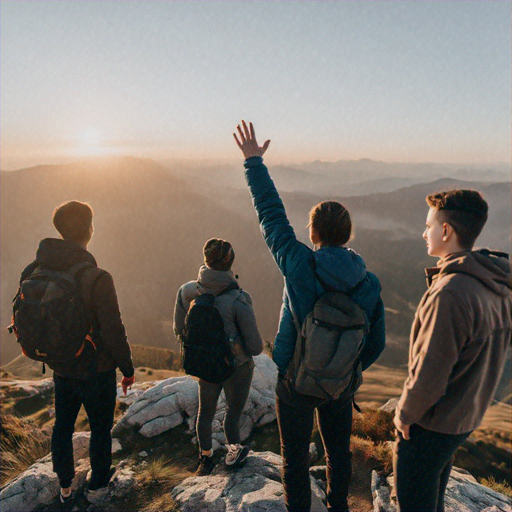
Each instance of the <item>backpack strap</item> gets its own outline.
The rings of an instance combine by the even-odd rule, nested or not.
[[[82,261],[66,270],[66,273],[70,274],[74,279],[77,276],[80,271],[88,267],[92,268],[96,268],[95,267],[91,262],[87,261]]]
[[[232,290],[240,290],[240,285],[239,287],[238,283],[235,282],[229,285],[217,294],[216,293],[215,297],[218,297],[227,293]]]

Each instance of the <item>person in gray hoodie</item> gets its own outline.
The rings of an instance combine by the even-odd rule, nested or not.
[[[471,190],[452,190],[427,196],[427,202],[430,207],[423,236],[427,243],[428,255],[440,258],[436,267],[426,269],[428,288],[417,309],[411,332],[409,358],[409,374],[396,410],[395,421],[398,436],[394,456],[395,483],[400,511],[444,511],[444,496],[456,450],[480,424],[498,386],[512,338],[512,285],[510,265],[507,254],[486,250],[471,250],[487,219],[488,206],[479,192]]]
[[[193,300],[203,293],[216,295],[215,306],[221,315],[226,333],[231,342],[231,347],[236,363],[236,369],[233,375],[223,382],[218,384],[199,379],[199,408],[196,429],[200,448],[199,463],[196,475],[208,475],[213,468],[212,425],[220,392],[224,389],[226,400],[226,414],[224,422],[224,430],[228,446],[228,452],[225,463],[230,466],[240,465],[248,455],[249,447],[241,445],[239,421],[249,394],[255,364],[252,357],[261,354],[263,347],[262,340],[258,329],[250,295],[245,291],[237,288],[237,278],[231,270],[235,255],[234,251],[230,243],[221,239],[211,238],[204,246],[204,265],[200,267],[197,280],[188,282],[181,287],[177,295],[174,314],[174,332],[179,339],[183,334],[186,315]]]

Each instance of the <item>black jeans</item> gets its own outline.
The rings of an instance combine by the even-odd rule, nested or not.
[[[111,431],[113,424],[116,399],[116,370],[111,370],[106,372],[97,373],[87,379],[77,379],[65,378],[54,374],[55,390],[55,412],[56,420],[53,430],[51,443],[53,468],[59,479],[61,487],[65,488],[70,487],[75,474],[73,452],[72,437],[77,416],[82,403],[88,416],[91,431],[90,444],[90,459],[92,471],[91,484],[99,486],[105,485],[112,461],[111,448]]]
[[[277,416],[281,442],[281,451],[283,459],[282,477],[285,494],[286,506],[289,512],[309,512],[311,508],[311,490],[309,472],[309,449],[314,421],[315,407],[297,408],[288,404],[277,396],[276,401]],[[327,471],[327,506],[329,511],[348,511],[347,501],[352,469],[350,446],[350,439],[352,427],[352,396],[328,402],[316,407],[318,424],[325,451]]]
[[[212,383],[199,379],[199,407],[196,428],[200,449],[207,451],[212,448],[212,424],[216,411],[218,399],[223,388],[226,400],[226,415],[224,421],[224,431],[228,444],[240,444],[239,420],[244,409],[249,394],[255,363],[251,359],[237,368],[232,376],[222,383]]]
[[[450,435],[427,430],[413,423],[410,427],[410,440],[406,440],[399,434],[395,447],[393,459],[395,486],[400,512],[444,512],[444,495],[448,482],[456,450],[467,438],[471,432],[457,435]]]

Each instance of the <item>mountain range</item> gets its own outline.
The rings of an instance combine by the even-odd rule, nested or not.
[[[219,166],[183,168],[134,157],[92,159],[65,165],[42,166],[1,173],[1,323],[6,327],[11,317],[10,301],[15,294],[21,270],[33,260],[40,239],[58,236],[51,222],[53,209],[63,202],[73,199],[89,202],[95,211],[95,234],[89,247],[101,267],[110,271],[115,280],[124,321],[132,343],[177,349],[172,329],[173,305],[180,285],[195,278],[202,261],[202,248],[207,238],[220,237],[232,242],[236,255],[234,270],[242,287],[252,294],[260,329],[264,338],[271,342],[276,331],[281,301],[283,280],[264,243],[243,177],[243,168],[236,170]],[[354,195],[342,185],[343,166],[318,162],[300,169],[292,167],[270,169],[282,196],[289,217],[299,239],[307,244],[308,209],[326,198],[340,200],[350,210],[355,228],[355,239],[349,244],[365,258],[368,268],[380,277],[387,314],[388,348],[379,362],[392,366],[406,364],[408,333],[416,305],[425,290],[423,267],[435,265],[435,260],[427,256],[422,235],[427,209],[425,195],[446,188],[476,188],[482,191],[490,206],[489,220],[479,243],[510,252],[511,188],[509,181],[489,182],[487,170],[471,171],[480,181],[474,182],[438,177],[427,171],[422,182],[420,170],[404,177],[405,170],[388,169],[387,176],[371,177],[369,162],[360,163],[359,183],[347,170],[347,179],[355,187],[367,188],[366,195]],[[2,328],[0,337],[2,363],[6,363],[20,353],[15,340]],[[302,186],[313,173],[321,177],[318,188]],[[329,194],[321,190],[330,183]]]

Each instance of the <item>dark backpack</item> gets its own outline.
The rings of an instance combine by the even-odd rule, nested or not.
[[[354,393],[362,381],[362,370],[359,358],[369,326],[366,314],[350,297],[362,284],[362,282],[346,292],[337,291],[325,283],[316,272],[316,266],[313,259],[313,267],[316,277],[326,292],[315,303],[313,310],[306,317],[301,328],[292,308],[298,334],[293,357],[286,374],[287,379],[298,393],[324,399],[337,399],[345,392]]]
[[[209,294],[202,294],[192,301],[185,319],[185,323],[181,340],[181,350],[183,368],[187,374],[195,376],[212,383],[220,383],[228,379],[234,372],[236,368],[235,359],[231,349],[230,341],[224,329],[224,324],[221,315],[215,305],[216,296]],[[239,289],[237,284],[227,288],[217,295],[217,297],[234,289]]]
[[[91,322],[79,293],[77,279],[80,272],[93,265],[88,262],[82,262],[63,272],[34,267],[27,275],[22,275],[19,289],[13,301],[13,322],[9,330],[15,332],[24,354],[31,359],[47,364],[50,368],[72,366],[82,354],[91,352],[88,341],[95,348],[89,335],[91,328]]]

